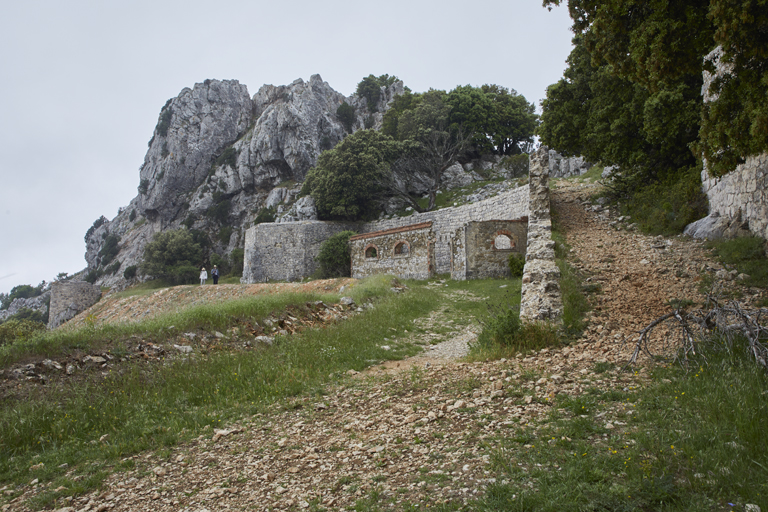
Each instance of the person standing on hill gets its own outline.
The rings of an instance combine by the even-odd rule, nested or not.
[[[213,279],[213,283],[214,285],[218,284],[219,275],[219,271],[216,265],[215,264],[211,272],[211,274]]]
[[[200,276],[200,284],[203,285],[204,285],[208,277],[205,267],[204,266],[201,270]]]

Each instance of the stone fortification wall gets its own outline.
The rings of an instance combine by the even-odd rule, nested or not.
[[[524,255],[526,251],[527,241],[527,218],[517,220],[494,220],[469,223],[464,230],[465,238],[463,244],[466,249],[466,276],[455,276],[452,272],[452,278],[462,279],[472,279],[502,277],[510,277],[510,271],[508,261],[512,253]]]
[[[331,236],[343,230],[360,231],[360,225],[355,223],[312,221],[304,221],[293,223],[263,223],[250,228],[246,233],[243,277],[241,283],[256,283],[271,280],[294,281],[300,280],[311,275],[318,267],[315,259],[319,253],[321,244]]]
[[[530,210],[528,226],[526,261],[522,282],[520,318],[528,320],[561,320],[563,307],[559,281],[560,272],[555,262],[554,243],[551,237],[552,229],[550,211],[551,206],[548,182],[549,176],[549,152],[544,145],[530,158],[529,180],[530,194]]]
[[[350,238],[352,269],[351,277],[356,278],[361,278],[376,274],[391,274],[404,279],[427,279],[433,276],[434,270],[432,223],[427,222],[408,226],[358,235]]]
[[[745,228],[753,234],[768,239],[768,152],[760,155],[748,157],[745,163],[740,165],[732,172],[720,178],[709,178],[706,170],[702,172],[702,179],[703,189],[709,200],[709,217],[718,219],[711,224],[723,227],[724,233],[720,235],[720,230],[716,228],[707,236],[701,237],[716,238],[727,235],[735,229]],[[686,229],[686,233],[696,236],[696,232]]]
[[[54,282],[51,287],[51,293],[50,310],[48,328],[52,329],[59,326],[96,303],[101,297],[101,291],[100,287],[84,281],[63,281],[61,282]]]
[[[335,233],[347,228],[362,233],[381,231],[430,221],[435,238],[434,250],[436,274],[453,272],[455,266],[453,241],[459,231],[469,223],[494,219],[501,220],[516,220],[528,215],[528,185],[501,193],[494,197],[466,205],[390,219],[366,223],[337,223],[314,221],[275,224],[271,223],[259,224],[246,231],[243,283],[264,282],[268,280],[299,280],[312,274],[317,267],[314,260],[323,241]]]

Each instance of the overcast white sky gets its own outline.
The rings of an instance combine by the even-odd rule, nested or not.
[[[161,107],[182,90],[206,79],[236,79],[247,86],[251,96],[264,84],[282,85],[318,73],[337,91],[350,96],[361,78],[371,73],[396,75],[417,93],[432,88],[449,90],[458,85],[493,83],[513,88],[538,105],[548,85],[560,79],[571,44],[570,22],[565,6],[547,12],[539,0],[391,0],[383,3],[364,0],[233,0],[205,1],[137,0],[119,2],[107,0],[0,0],[0,101],[2,105],[0,143],[0,292],[8,292],[14,285],[50,281],[60,272],[73,273],[85,267],[83,235],[101,214],[110,219],[137,194],[140,167]]]

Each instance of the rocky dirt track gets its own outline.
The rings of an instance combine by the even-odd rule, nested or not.
[[[586,202],[594,187],[561,181],[554,190],[554,210],[572,248],[572,263],[583,272],[593,308],[588,329],[579,341],[566,347],[507,360],[473,363],[460,362],[457,358],[466,353],[466,342],[477,335],[470,328],[419,357],[376,367],[362,373],[350,372],[347,383],[322,397],[303,398],[275,405],[268,414],[258,415],[240,423],[208,431],[192,442],[174,447],[170,453],[145,453],[133,457],[134,469],[112,474],[103,490],[58,505],[67,511],[142,510],[173,511],[344,509],[375,496],[379,507],[400,510],[410,504],[423,506],[448,501],[461,504],[479,496],[494,477],[488,465],[499,442],[498,433],[511,426],[523,426],[535,436],[556,394],[580,395],[586,387],[631,389],[642,384],[646,371],[595,373],[596,363],[624,363],[632,347],[621,341],[667,310],[668,299],[702,299],[697,287],[698,274],[718,268],[698,243],[684,238],[655,238],[624,229],[614,214]],[[629,411],[620,406],[604,415],[605,427],[620,432]],[[25,510],[24,499],[41,490],[33,487],[2,510]],[[437,315],[426,323],[437,324],[448,319]]]

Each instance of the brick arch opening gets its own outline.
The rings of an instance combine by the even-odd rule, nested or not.
[[[506,231],[499,231],[496,235],[493,246],[494,250],[513,250],[516,246],[516,241],[514,237],[510,232]]]
[[[364,254],[366,259],[378,259],[379,252],[378,247],[374,244],[369,244],[365,247],[364,252]]]
[[[396,243],[394,247],[393,252],[394,256],[408,256],[410,253],[410,246],[408,242],[401,240]]]

